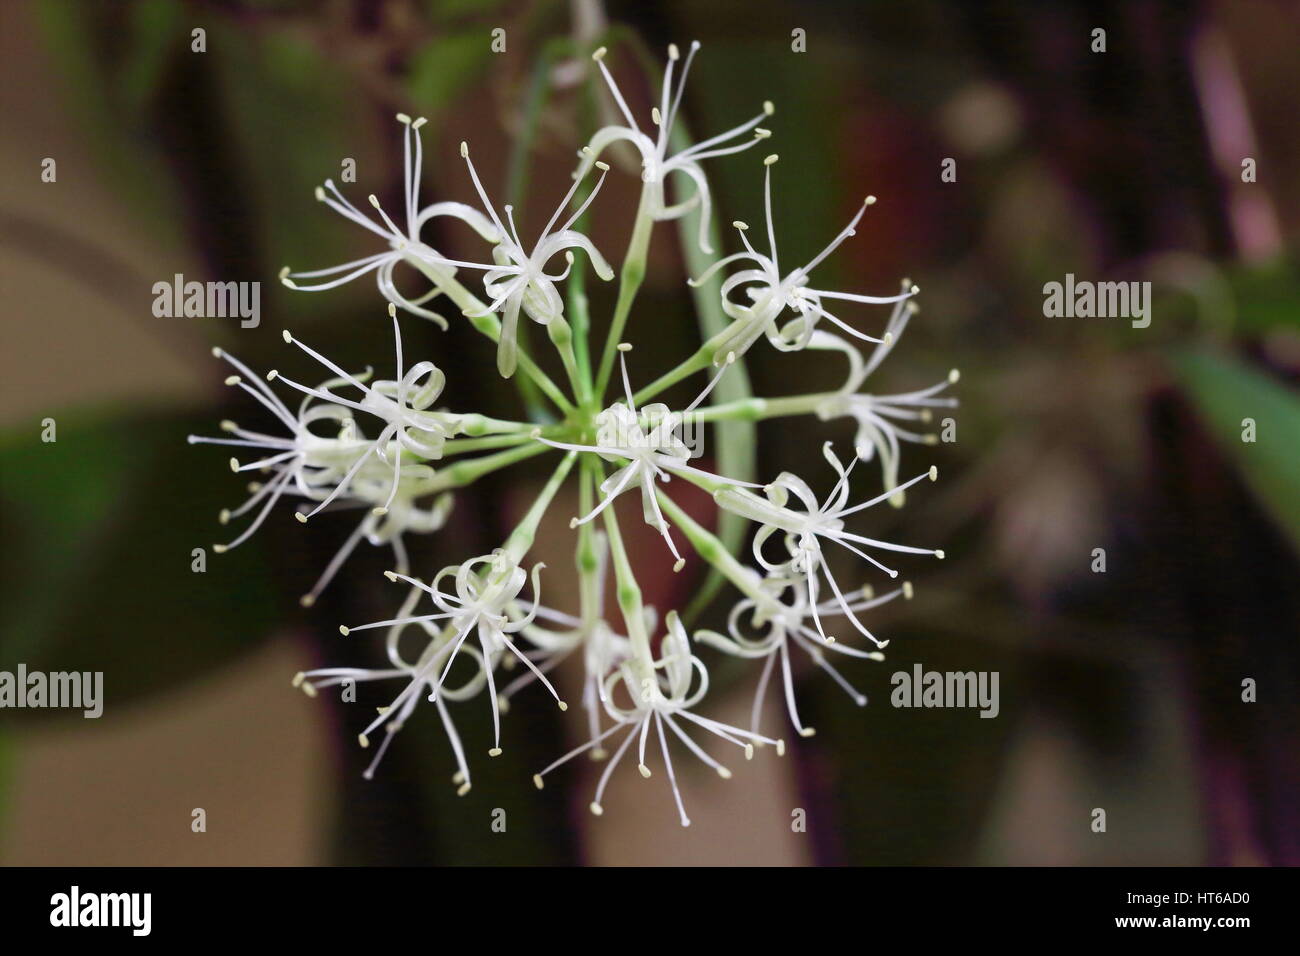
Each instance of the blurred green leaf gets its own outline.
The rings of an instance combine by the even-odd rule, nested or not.
[[[189,50],[190,29],[180,21],[180,5],[173,0],[147,0],[134,4],[86,4],[68,0],[39,0],[33,11],[50,55],[62,79],[58,92],[74,107],[79,126],[93,146],[96,172],[105,173],[161,240],[177,240],[179,196],[149,128],[149,114],[167,68],[177,54]]]
[[[220,559],[212,554],[212,535],[221,531],[215,513],[240,495],[240,488],[214,450],[185,444],[188,432],[215,431],[209,419],[178,415],[125,416],[85,420],[59,415],[57,442],[43,443],[36,432],[0,439],[0,513],[6,540],[0,596],[0,660],[6,668],[21,662],[41,671],[103,671],[110,705],[118,705],[208,673],[267,636],[278,617],[277,604],[257,537]],[[192,548],[206,551],[207,573],[192,572]]]
[[[1280,259],[1274,263],[1242,269],[1230,278],[1236,301],[1236,324],[1241,331],[1256,333],[1282,328],[1300,330],[1300,277],[1297,273],[1293,261],[1289,259]]]
[[[1185,352],[1174,355],[1174,367],[1218,442],[1239,467],[1247,483],[1262,505],[1275,517],[1296,545],[1300,545],[1300,395],[1234,359],[1205,352]],[[1243,441],[1246,418],[1255,422],[1255,441]]]
[[[467,32],[443,35],[420,51],[412,58],[408,88],[411,96],[419,112],[434,121],[450,102],[464,90],[479,79],[492,55],[489,35],[480,28]]]
[[[363,137],[356,95],[348,93],[348,76],[331,65],[318,47],[293,34],[267,33],[252,44],[246,34],[224,29],[220,32],[221,55],[214,58],[223,106],[220,119],[237,148],[230,156],[243,182],[229,184],[232,188],[247,187],[270,260],[259,264],[266,279],[285,264],[304,269],[320,268],[373,252],[366,240],[371,238],[312,199],[314,191],[328,177],[340,181],[343,159],[355,159],[358,184],[341,183],[341,188],[359,193],[380,192],[399,175],[401,168],[388,168],[390,152],[368,146],[369,132]],[[265,291],[276,295],[295,320],[318,320],[323,306],[313,296],[283,296],[277,285]],[[394,120],[384,132],[393,144],[401,144],[400,127]],[[357,296],[373,294],[373,279],[348,291]]]

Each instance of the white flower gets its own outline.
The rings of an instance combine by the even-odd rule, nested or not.
[[[353,487],[353,479],[373,455],[380,459],[391,478],[388,496],[375,506],[375,514],[384,515],[393,503],[401,483],[403,457],[408,453],[424,461],[441,459],[445,439],[459,431],[459,417],[429,409],[443,391],[445,376],[432,362],[420,361],[404,372],[401,338],[395,307],[390,303],[389,310],[394,329],[396,360],[396,379],[378,380],[371,384],[345,370],[286,331],[282,333],[285,343],[294,344],[339,376],[319,388],[305,386],[272,370],[267,380],[279,379],[311,398],[378,418],[385,424],[376,438],[364,445],[364,450],[333,490],[311,511],[297,515],[304,522],[327,506],[339,494]],[[360,401],[337,394],[333,388],[349,386],[360,391]]]
[[[764,580],[761,591],[771,599],[762,602],[746,597],[733,607],[728,619],[728,637],[713,631],[702,630],[695,635],[696,641],[742,658],[765,659],[752,707],[751,729],[758,732],[762,706],[773,671],[779,659],[784,687],[784,698],[791,723],[802,737],[813,736],[814,730],[801,722],[796,705],[790,650],[792,644],[800,648],[862,707],[868,702],[826,658],[826,650],[864,660],[883,661],[885,656],[878,651],[864,651],[823,637],[806,622],[810,617],[822,618],[847,613],[836,600],[827,601],[813,607],[808,598],[808,585],[805,579],[774,576]],[[911,584],[905,582],[902,586],[877,597],[866,584],[857,592],[845,595],[847,612],[855,614],[880,606],[900,596],[912,597]]]
[[[721,489],[713,495],[718,504],[759,524],[752,548],[755,559],[770,574],[799,576],[806,579],[811,612],[819,635],[826,639],[818,605],[819,577],[824,574],[840,608],[856,629],[878,646],[884,646],[859,620],[831,572],[822,550],[822,539],[836,543],[894,578],[899,572],[882,564],[862,548],[873,548],[904,553],[930,555],[943,559],[944,551],[912,547],[870,538],[846,531],[844,518],[882,502],[891,495],[891,491],[853,506],[848,505],[850,474],[858,459],[854,459],[846,469],[834,454],[828,441],[823,447],[824,456],[840,477],[823,503],[819,503],[810,487],[798,476],[786,471],[765,488],[766,500],[744,489]],[[778,562],[769,561],[764,552],[764,544],[777,532],[784,532],[785,559]],[[937,468],[928,470],[899,487],[900,491],[925,478],[937,480]],[[804,508],[803,512],[787,507],[791,494]]]
[[[762,335],[766,334],[773,346],[784,351],[800,350],[806,346],[820,319],[824,317],[848,333],[862,340],[875,343],[889,341],[889,333],[881,340],[860,332],[828,311],[822,299],[841,300],[871,304],[897,303],[914,295],[920,290],[909,283],[899,295],[882,297],[837,292],[810,288],[810,273],[847,238],[853,235],[867,207],[876,201],[874,196],[867,196],[851,221],[821,252],[804,265],[793,269],[783,276],[779,266],[771,202],[771,170],[778,158],[773,154],[765,159],[765,212],[770,256],[757,252],[747,238],[747,224],[738,221],[733,224],[747,250],[720,259],[688,284],[698,286],[729,265],[748,260],[754,265],[729,276],[721,287],[723,311],[736,322],[732,336],[719,347],[719,355],[731,350],[741,355]],[[788,308],[797,317],[778,329],[777,321]],[[747,302],[733,297],[732,292],[741,292]]]
[[[222,525],[261,506],[252,523],[232,542],[213,546],[218,554],[243,544],[259,527],[283,495],[306,499],[311,507],[294,511],[301,522],[320,511],[364,507],[367,512],[301,603],[310,607],[362,539],[392,546],[399,569],[407,571],[407,557],[401,536],[406,532],[428,533],[443,527],[451,507],[451,496],[442,493],[426,508],[417,503],[433,489],[434,470],[426,464],[401,465],[403,451],[428,461],[441,457],[442,441],[458,428],[459,418],[427,410],[441,392],[444,376],[429,362],[419,363],[402,376],[401,341],[394,316],[398,379],[366,385],[364,376],[351,375],[285,332],[283,336],[338,374],[317,388],[304,387],[272,371],[266,380],[280,379],[308,395],[294,413],[267,384],[236,358],[217,348],[213,353],[238,370],[225,381],[251,395],[285,426],[289,434],[280,436],[251,431],[229,421],[221,425],[231,438],[188,437],[191,444],[215,444],[255,449],[260,457],[246,463],[232,457],[231,470],[269,472],[271,479],[251,485],[249,498],[237,508],[220,512]],[[387,423],[375,439],[367,441],[354,414],[360,410]],[[348,385],[359,387],[365,396],[360,404],[337,394],[332,389]],[[334,434],[321,434],[322,426]]]
[[[657,481],[670,481],[672,473],[740,486],[761,487],[756,484],[716,475],[687,465],[692,453],[677,434],[687,416],[707,397],[732,362],[726,362],[696,399],[682,412],[673,411],[664,403],[653,403],[638,410],[633,398],[623,356],[631,347],[625,343],[619,346],[626,402],[615,402],[596,417],[597,435],[596,444],[586,445],[539,439],[552,447],[597,454],[608,461],[627,461],[600,484],[601,500],[586,516],[572,519],[570,526],[575,528],[596,518],[623,492],[639,488],[642,492],[643,520],[662,536],[675,559],[674,571],[680,571],[685,563],[675,545],[657,499]]]
[[[770,134],[756,126],[775,111],[771,102],[765,102],[761,113],[736,127],[697,143],[669,157],[672,130],[679,111],[689,67],[700,44],[693,41],[675,91],[673,87],[673,73],[680,56],[675,44],[669,46],[669,59],[664,74],[660,105],[652,109],[652,122],[658,131],[653,139],[641,130],[604,62],[605,47],[598,49],[593,56],[627,125],[604,127],[595,134],[583,156],[577,175],[581,177],[604,150],[617,141],[628,141],[638,150],[642,163],[642,179],[648,189],[648,213],[656,220],[675,220],[699,205],[701,212],[699,223],[699,247],[706,252],[712,253],[708,240],[711,209],[709,185],[700,166],[701,161],[746,150]],[[675,172],[685,174],[695,184],[695,192],[687,199],[672,205],[666,203],[664,188],[668,175]],[[754,130],[754,137],[738,145],[723,145],[750,131]]]
[[[344,633],[392,624],[446,620],[446,633],[451,635],[430,658],[427,664],[430,676],[437,665],[442,664],[441,674],[430,683],[431,697],[436,695],[471,632],[480,642],[477,658],[483,671],[490,697],[494,727],[494,745],[489,752],[493,757],[500,754],[500,711],[493,673],[501,657],[507,650],[532,671],[551,693],[562,711],[568,708],[546,676],[514,642],[511,637],[531,624],[539,612],[534,602],[525,614],[518,605],[519,595],[530,577],[504,549],[442,569],[429,584],[396,572],[388,572],[389,579],[406,581],[430,595],[439,612],[341,629]],[[546,565],[537,563],[531,571],[533,593],[540,594],[539,573]],[[383,721],[377,719],[359,736],[364,747],[368,742],[367,735]],[[451,589],[443,587],[447,578],[451,578]]]
[[[420,239],[420,233],[425,224],[434,217],[449,216],[463,220],[490,243],[501,238],[494,225],[472,207],[456,202],[442,202],[418,209],[418,198],[422,161],[422,144],[419,130],[427,121],[423,117],[413,120],[405,114],[397,114],[397,120],[404,125],[404,182],[405,230],[399,228],[383,209],[374,193],[367,197],[381,219],[377,222],[348,201],[329,178],[315,191],[316,198],[344,217],[377,235],[388,243],[388,250],[336,266],[313,271],[291,272],[287,266],[281,270],[280,279],[287,287],[303,291],[321,291],[334,288],[373,271],[376,275],[379,291],[389,302],[411,313],[436,322],[445,329],[446,321],[436,313],[420,307],[439,292],[436,288],[418,299],[409,300],[395,288],[392,272],[403,260],[415,266],[444,263],[442,257]],[[302,285],[302,279],[326,279],[318,284]]]
[[[467,144],[462,141],[460,150],[484,207],[496,227],[498,239],[493,249],[493,264],[488,264],[442,259],[443,264],[485,271],[484,288],[491,301],[483,310],[465,312],[472,317],[501,311],[503,315],[498,350],[498,370],[503,377],[513,376],[517,358],[517,323],[521,309],[537,323],[545,326],[562,315],[563,301],[554,284],[566,278],[573,263],[572,248],[585,251],[599,277],[607,281],[613,279],[613,271],[589,238],[571,228],[599,192],[609,166],[600,162],[601,175],[596,185],[583,203],[559,229],[553,230],[560,215],[573,198],[580,182],[576,179],[529,253],[525,251],[514,221],[512,204],[504,206],[508,230],[499,216],[482,185],[470,158]],[[551,260],[563,252],[567,265],[562,273],[551,275],[545,271]]]
[[[933,433],[919,433],[900,426],[900,422],[929,423],[932,417],[931,408],[956,408],[959,403],[955,397],[938,397],[944,390],[960,381],[958,369],[950,370],[945,380],[926,389],[891,395],[875,395],[859,392],[866,380],[883,361],[901,337],[910,317],[917,311],[914,303],[901,301],[894,308],[884,339],[865,360],[856,348],[836,337],[822,332],[816,333],[808,347],[843,351],[848,358],[850,369],[844,385],[817,407],[817,416],[824,421],[840,417],[852,417],[857,423],[855,446],[861,459],[867,461],[879,457],[886,490],[897,489],[901,442],[934,445],[938,439]],[[905,497],[900,491],[888,499],[896,507],[901,507]]]
[[[458,768],[453,781],[461,796],[470,791],[471,783],[470,771],[461,741],[446,705],[446,700],[461,701],[476,695],[486,681],[481,668],[460,687],[449,687],[444,683],[435,684],[435,669],[450,642],[442,639],[442,629],[430,623],[430,618],[410,617],[411,612],[424,593],[420,587],[412,586],[395,620],[380,623],[389,627],[386,641],[388,656],[393,666],[387,669],[323,668],[297,674],[292,683],[314,698],[321,689],[342,684],[397,679],[407,679],[408,686],[389,707],[379,708],[379,721],[384,723],[386,734],[363,776],[370,780],[395,735],[405,724],[423,695],[416,692],[423,686],[428,688],[427,699],[435,704],[449,739]],[[429,638],[416,661],[406,661],[401,652],[402,636],[412,627]]]
[[[635,739],[639,741],[638,770],[645,779],[653,776],[646,762],[647,739],[653,722],[682,826],[691,825],[683,805],[664,731],[665,724],[689,750],[726,780],[732,772],[706,752],[679,725],[678,720],[688,722],[742,749],[747,759],[752,759],[755,743],[776,745],[778,754],[784,754],[784,742],[694,714],[693,709],[708,691],[708,673],[700,659],[690,653],[686,631],[675,613],[670,613],[657,657],[650,668],[634,657],[622,662],[604,682],[604,707],[615,724],[591,741],[567,753],[534,776],[534,784],[542,790],[545,775],[624,728],[629,729],[600,777],[590,809],[597,816],[603,812],[601,801],[608,781]],[[616,688],[623,690],[628,703],[616,703]]]

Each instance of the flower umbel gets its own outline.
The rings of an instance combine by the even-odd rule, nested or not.
[[[921,430],[936,408],[955,408],[956,370],[931,387],[884,396],[862,391],[915,314],[916,286],[906,279],[896,295],[872,296],[813,287],[813,271],[861,226],[870,196],[822,251],[792,270],[779,263],[770,189],[776,156],[764,160],[765,253],[757,251],[743,222],[735,223],[744,250],[717,260],[707,246],[712,197],[703,162],[747,150],[771,134],[759,125],[773,108],[692,146],[680,121],[685,81],[700,44],[693,42],[685,58],[671,45],[650,127],[642,128],[598,49],[594,55],[599,76],[624,122],[592,131],[568,190],[534,241],[525,246],[512,205],[494,206],[464,143],[459,148],[481,209],[453,201],[419,205],[423,120],[399,114],[404,140],[401,225],[371,196],[375,217],[361,212],[327,179],[316,198],[385,242],[382,251],[329,269],[281,274],[290,288],[321,292],[374,271],[394,332],[393,372],[351,371],[285,330],[293,361],[323,368],[310,378],[274,370],[263,377],[220,348],[213,352],[232,369],[226,381],[253,399],[270,426],[223,422],[221,437],[190,436],[190,442],[233,447],[232,470],[258,475],[240,506],[220,512],[220,523],[253,516],[220,553],[247,542],[285,498],[301,525],[323,513],[351,510],[361,516],[302,603],[310,607],[363,540],[394,549],[388,580],[405,588],[393,617],[338,628],[351,639],[382,632],[386,667],[325,667],[296,675],[293,683],[312,697],[329,688],[394,681],[396,690],[357,733],[363,748],[384,732],[364,775],[369,778],[422,699],[433,707],[448,737],[459,794],[471,789],[470,753],[453,721],[453,706],[484,698],[494,721],[489,756],[502,754],[502,718],[518,695],[539,684],[567,711],[552,676],[570,663],[583,668],[584,741],[533,776],[537,787],[579,755],[606,761],[588,806],[600,816],[609,781],[635,745],[639,775],[650,779],[661,765],[682,826],[690,825],[672,754],[684,750],[726,779],[732,772],[713,752],[735,747],[749,760],[761,746],[784,753],[784,740],[761,732],[762,708],[778,671],[788,719],[800,737],[813,734],[796,705],[801,666],[811,663],[864,707],[868,700],[846,668],[881,660],[887,643],[866,626],[869,613],[914,591],[907,582],[878,594],[863,575],[900,576],[893,564],[944,552],[872,537],[868,524],[878,503],[902,504],[906,490],[939,474],[928,462],[911,480],[898,481],[904,444],[934,445],[935,437]],[[700,285],[732,267],[714,304],[726,322],[694,352],[634,393],[625,359],[653,229],[694,211],[699,214]],[[470,367],[459,355],[407,362],[399,310],[447,324],[424,305],[440,294],[495,347],[498,375],[527,378],[550,407],[513,420],[442,406]],[[822,446],[832,473],[824,494],[791,469],[762,484],[720,454],[715,466],[687,436],[708,428],[716,438],[739,423],[796,417],[808,423],[853,418],[857,439],[850,458]],[[406,539],[445,527],[455,490],[530,459],[550,459],[549,478],[517,481],[537,493],[508,534],[472,549],[479,554],[420,578],[407,554]],[[691,613],[647,607],[615,504],[624,493],[639,491],[642,520],[663,538],[674,572],[697,560],[738,591],[723,627],[690,629]],[[600,197],[609,168],[600,156],[617,143],[631,144],[641,161],[640,192],[604,343],[593,343],[585,270],[610,281],[616,274],[584,231],[586,218],[609,213]],[[841,388],[718,402],[713,390],[764,336],[778,351],[842,352],[849,370]],[[566,609],[541,603],[542,563],[531,557],[543,516],[558,509],[571,517],[578,606]],[[701,647],[760,663],[748,730],[707,717],[710,681]],[[748,557],[709,530],[677,497],[684,484],[699,498],[754,524]],[[486,254],[444,255],[420,237],[425,225],[439,216],[469,224],[468,241],[488,243]],[[556,385],[520,336],[520,315],[544,327],[571,388]],[[827,307],[837,302],[894,306],[880,336],[863,333]],[[412,299],[397,290],[392,275],[399,263],[411,266],[431,287]],[[857,462],[879,459],[884,489],[865,491]],[[699,392],[688,405],[672,400],[669,387],[696,376]],[[665,185],[673,172],[687,180],[688,195],[668,202]],[[616,610],[605,597],[612,576]]]

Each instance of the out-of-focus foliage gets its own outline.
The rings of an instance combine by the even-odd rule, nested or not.
[[[1137,15],[1115,13],[1115,78],[1072,37],[1092,22],[1079,4],[1008,6],[987,17],[958,2],[832,3],[797,8],[773,2],[610,4],[611,32],[575,38],[565,5],[446,0],[392,4],[147,0],[127,4],[40,0],[34,6],[67,103],[105,181],[164,248],[213,277],[263,280],[263,327],[247,334],[220,333],[257,370],[285,360],[278,329],[311,323],[313,345],[359,369],[390,352],[374,286],[359,282],[330,296],[289,295],[272,281],[281,264],[310,268],[369,253],[362,236],[311,198],[313,187],[356,158],[355,196],[399,193],[398,110],[429,116],[425,194],[468,199],[454,146],[471,135],[485,142],[490,191],[521,206],[572,158],[557,131],[589,133],[599,118],[583,64],[598,41],[655,70],[663,43],[703,40],[685,107],[691,129],[723,129],[773,99],[774,205],[783,257],[807,260],[838,231],[866,192],[880,197],[853,240],[823,266],[828,283],[867,292],[911,275],[924,289],[908,348],[879,370],[881,390],[914,388],[962,368],[958,442],[927,451],[945,479],[870,531],[946,547],[944,571],[916,580],[918,600],[878,627],[894,635],[889,664],[846,669],[872,700],[862,711],[813,673],[798,688],[819,736],[798,745],[803,794],[820,860],[945,864],[1005,858],[987,842],[1016,795],[1065,782],[1084,794],[1125,782],[1122,759],[1182,770],[1175,780],[1139,775],[1122,797],[1130,808],[1181,807],[1225,762],[1169,715],[1210,724],[1235,705],[1233,687],[1179,686],[1178,677],[1222,652],[1167,640],[1196,605],[1168,587],[1177,559],[1154,549],[1151,406],[1170,388],[1187,400],[1272,523],[1300,547],[1300,282],[1288,257],[1266,266],[1239,262],[1224,231],[1229,189],[1216,178],[1190,75],[1194,26],[1224,14],[1211,7],[1149,4],[1161,28],[1156,44]],[[53,445],[28,426],[0,440],[3,662],[133,674],[113,697],[140,699],[208,673],[281,627],[335,642],[334,625],[391,611],[376,548],[358,556],[357,595],[330,593],[309,613],[295,599],[340,539],[275,518],[243,548],[214,557],[217,510],[238,500],[240,485],[210,450],[185,446],[187,432],[209,433],[230,403],[203,410],[66,409]],[[405,729],[377,780],[361,781],[354,747],[340,760],[342,809],[336,857],[343,862],[540,862],[575,859],[578,837],[564,789],[533,790],[528,776],[563,747],[555,711],[523,696],[509,718],[506,754],[480,768],[467,798],[454,797],[445,737],[431,712]],[[714,317],[680,284],[678,236],[661,228],[634,324],[633,377],[680,357]],[[1106,320],[1050,320],[1041,315],[1042,284],[1066,273],[1153,280],[1161,312],[1148,330]],[[1003,715],[892,710],[888,674],[916,660],[933,669],[1001,671]],[[486,401],[514,408],[513,388],[490,387],[492,357],[472,335],[412,327],[408,347],[451,367],[452,388],[483,389]],[[760,221],[762,165],[753,153],[711,165],[720,253],[736,251],[731,219]],[[426,569],[496,545],[503,488],[493,483],[459,497],[455,538],[416,555]],[[749,371],[755,395],[789,394],[798,381],[840,382],[839,364],[754,350]],[[768,424],[758,476],[810,459],[839,426],[803,430]],[[1296,621],[1277,620],[1270,631],[1248,630],[1262,660],[1294,662]],[[1010,777],[1027,741],[1060,736],[1044,781]],[[1174,813],[1170,858],[1188,862],[1216,843]],[[510,813],[510,838],[488,842],[461,822],[502,806]],[[1300,213],[1285,206],[1262,168],[1257,190],[1271,198],[1286,236],[1295,236]],[[612,263],[626,241],[599,203],[591,211]],[[457,712],[466,739],[486,740],[487,708]],[[598,343],[612,301],[608,289],[588,288]],[[1097,546],[1141,573],[1088,571]],[[1213,561],[1249,565],[1253,555],[1204,541]],[[742,463],[754,450],[739,432],[716,452]],[[1133,156],[1126,171],[1094,162],[1098,150]],[[1224,501],[1220,521],[1243,526],[1255,517]],[[1248,750],[1242,774],[1254,781],[1272,772]],[[188,53],[190,28],[207,29],[208,53]],[[790,52],[792,25],[808,30],[809,53]],[[191,548],[209,547],[207,573],[190,572]],[[939,182],[940,160],[957,157],[958,183]],[[8,741],[22,730],[0,731],[0,807]],[[508,52],[494,55],[489,31],[508,28]],[[1144,835],[1129,845],[1156,855],[1166,845]],[[1256,420],[1257,441],[1241,442],[1242,418]],[[1227,606],[1222,621],[1248,621],[1248,609]],[[1217,827],[1212,793],[1199,825]],[[713,626],[726,607],[695,608]],[[1262,148],[1291,131],[1261,130]],[[1068,825],[1040,820],[1048,840]],[[686,243],[688,272],[702,265]]]

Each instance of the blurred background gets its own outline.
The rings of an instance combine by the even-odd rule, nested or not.
[[[4,306],[0,424],[0,669],[104,670],[107,706],[99,721],[48,711],[0,712],[0,861],[11,864],[750,863],[773,864],[1300,864],[1300,279],[1294,251],[1300,223],[1300,9],[1286,2],[971,3],[947,2],[499,2],[495,0],[14,0],[1,7],[0,254]],[[315,269],[371,252],[363,234],[312,200],[313,187],[355,159],[350,196],[401,200],[401,141],[394,112],[428,116],[423,201],[472,198],[456,144],[468,139],[497,204],[513,198],[535,230],[567,188],[574,154],[607,104],[593,95],[587,53],[602,43],[639,117],[646,113],[667,42],[702,41],[683,107],[692,132],[725,130],[773,99],[774,209],[783,253],[810,259],[872,192],[880,200],[852,239],[817,274],[823,287],[883,291],[907,275],[922,287],[922,312],[873,382],[873,391],[911,391],[961,368],[957,441],[905,454],[904,475],[937,463],[942,478],[899,510],[863,516],[867,534],[943,546],[949,559],[908,568],[918,598],[870,622],[891,641],[888,663],[846,668],[872,702],[860,710],[824,675],[801,675],[799,705],[818,735],[739,767],[731,782],[679,762],[692,828],[680,829],[663,779],[617,774],[599,820],[588,813],[594,766],[567,771],[539,794],[529,776],[581,739],[581,716],[561,717],[540,692],[521,695],[506,721],[504,757],[474,760],[475,791],[455,797],[452,758],[432,708],[421,709],[368,783],[355,708],[292,691],[290,676],[313,665],[376,665],[378,643],[339,638],[336,625],[391,616],[388,550],[364,547],[312,610],[297,602],[352,527],[347,519],[301,527],[281,508],[246,546],[217,557],[217,511],[243,499],[221,451],[184,442],[252,412],[208,350],[219,343],[256,368],[309,369],[279,338],[288,327],[349,368],[391,363],[391,331],[369,278],[322,295],[294,294],[274,281],[281,265]],[[699,335],[676,230],[660,226],[630,332],[632,380],[644,382],[695,348]],[[547,472],[522,466],[461,492],[448,529],[408,545],[424,573],[496,546]],[[529,398],[495,376],[493,346],[459,321],[447,332],[404,318],[406,351],[448,369],[448,404],[516,418]],[[918,662],[928,669],[1000,672],[1001,715],[889,707],[889,674]],[[1043,316],[1043,285],[1065,278],[1152,282],[1152,323]],[[155,318],[152,283],[186,279],[263,282],[259,328],[227,319]],[[850,423],[761,425],[756,474],[795,469],[825,490],[819,443],[852,441]],[[752,393],[778,396],[841,381],[841,361],[759,346],[748,355]],[[761,156],[753,151],[709,164],[718,220],[761,222]],[[621,260],[638,181],[617,168],[594,209],[593,238],[613,263]],[[570,500],[560,500],[539,541],[555,605],[572,610]],[[718,685],[707,712],[744,723],[757,673],[704,651]],[[661,610],[686,603],[702,576],[649,560],[642,583]],[[471,754],[487,748],[490,720],[479,700],[456,713]],[[591,290],[599,342],[613,286]],[[463,235],[433,236],[439,249],[464,256]],[[726,597],[703,611],[700,624],[723,623]],[[865,307],[850,316],[861,329],[884,320]],[[191,571],[194,547],[209,548],[206,572]],[[43,419],[57,420],[57,443],[41,442]],[[191,832],[192,809],[206,810],[207,832]],[[374,687],[362,703],[386,703],[392,687]],[[1106,809],[1107,832],[1092,832],[1093,808]],[[489,828],[495,808],[507,810],[506,833]],[[41,181],[43,159],[56,159],[57,181]]]

